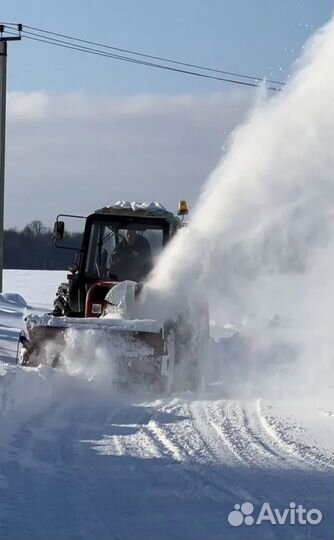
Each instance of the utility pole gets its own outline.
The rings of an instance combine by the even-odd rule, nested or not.
[[[5,174],[5,146],[6,124],[6,78],[7,56],[7,42],[20,40],[21,38],[22,25],[18,23],[17,27],[18,35],[11,36],[3,35],[6,30],[5,25],[0,25],[0,294],[3,289],[3,261],[4,233],[4,196]],[[15,29],[10,26],[10,33]]]

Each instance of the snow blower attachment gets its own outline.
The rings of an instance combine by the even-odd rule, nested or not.
[[[179,212],[181,219],[169,212],[159,203],[134,203],[118,202],[113,206],[103,208],[87,217],[81,250],[77,252],[75,261],[70,267],[67,282],[60,285],[57,292],[52,313],[40,315],[29,315],[26,320],[26,334],[21,334],[19,361],[22,365],[31,366],[46,364],[54,367],[61,364],[71,336],[76,333],[82,336],[81,342],[85,341],[85,337],[90,331],[98,339],[110,341],[110,349],[117,350],[118,375],[121,380],[142,380],[168,392],[173,388],[175,380],[174,373],[181,360],[180,350],[189,349],[192,335],[198,331],[192,324],[192,330],[179,317],[175,320],[161,321],[136,318],[143,287],[142,283],[153,267],[155,260],[170,240],[183,225],[182,220],[187,211],[187,205],[183,200]],[[71,249],[67,246],[58,246],[58,242],[66,239],[64,224],[58,215],[54,230],[55,246]],[[198,380],[199,358],[191,360],[189,380]],[[200,324],[202,329],[207,325],[208,318],[204,308]],[[202,335],[208,336],[206,327]]]

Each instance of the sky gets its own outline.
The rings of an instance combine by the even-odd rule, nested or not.
[[[256,92],[250,89],[135,65],[24,40],[9,45],[5,225],[21,227],[33,219],[40,219],[49,227],[59,211],[86,213],[118,199],[158,199],[173,210],[178,200],[185,198],[194,203],[205,180],[219,159],[229,134],[243,119],[256,100]],[[129,49],[236,72],[287,81],[305,41],[332,16],[332,0],[251,0],[170,0],[166,2],[155,0],[116,0],[82,1],[11,0],[1,7],[0,17],[3,22],[15,22]]]

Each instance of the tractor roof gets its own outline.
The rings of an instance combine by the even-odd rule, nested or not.
[[[164,206],[157,202],[145,202],[141,203],[137,202],[118,201],[113,205],[99,209],[94,212],[96,214],[106,214],[118,216],[118,215],[136,217],[134,216],[142,217],[166,219],[168,221],[176,224],[180,224],[180,219],[171,212],[168,211]]]

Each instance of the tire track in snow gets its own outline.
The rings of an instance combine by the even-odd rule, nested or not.
[[[300,441],[293,440],[287,435],[291,429],[302,429],[297,424],[293,424],[291,420],[288,422],[269,414],[265,414],[264,409],[262,406],[262,401],[259,399],[256,404],[256,408],[259,421],[263,430],[271,440],[273,445],[280,449],[282,455],[287,455],[294,461],[307,468],[311,468],[317,470],[330,470],[334,469],[334,452],[325,453],[315,445],[311,446]]]
[[[243,463],[242,459],[227,436],[226,435],[223,425],[226,415],[223,406],[221,412],[219,421],[212,412],[212,407],[210,402],[196,402],[190,405],[190,412],[195,429],[197,430],[204,443],[211,451],[215,458],[219,462],[227,461],[228,462],[233,461],[233,457],[239,462]]]
[[[239,466],[259,466],[264,468],[276,466],[282,462],[282,456],[277,453],[266,441],[262,439],[261,434],[257,433],[251,422],[251,415],[246,407],[244,407],[240,402],[227,400],[215,402],[205,402],[205,406],[202,404],[197,404],[193,406],[195,422],[205,438],[211,446],[214,445],[214,451],[218,459],[226,463]]]
[[[245,402],[223,400],[214,402],[207,401],[191,403],[190,410],[194,425],[216,458],[222,462],[237,466],[243,465],[249,467],[257,466],[264,469],[271,468],[284,468],[295,467],[300,468],[311,467],[317,470],[333,468],[333,453],[327,455],[315,446],[310,446],[299,441],[295,441],[289,438],[289,429],[291,421],[264,416],[261,406],[261,400]]]
[[[211,445],[207,443],[200,432],[197,428],[194,422],[190,404],[181,399],[177,407],[173,404],[171,408],[175,414],[176,411],[179,417],[184,419],[180,423],[160,424],[153,419],[145,429],[150,433],[153,443],[159,447],[161,455],[168,455],[171,459],[183,465],[180,469],[180,475],[184,478],[183,482],[189,485],[192,492],[196,491],[199,497],[209,498],[216,501],[222,502],[226,500],[226,496],[235,494],[235,490],[232,487],[225,470],[221,465],[221,461],[218,460],[212,449]],[[168,411],[168,406],[165,406],[163,410]]]

